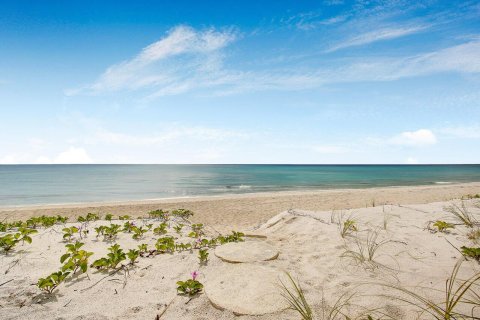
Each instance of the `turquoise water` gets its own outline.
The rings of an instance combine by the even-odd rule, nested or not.
[[[425,185],[466,182],[480,182],[480,165],[320,165],[12,165],[0,166],[0,206],[14,206],[38,204],[50,204],[151,199],[192,196],[233,194],[290,190],[375,187],[392,186]]]

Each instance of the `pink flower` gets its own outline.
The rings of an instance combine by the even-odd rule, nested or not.
[[[199,272],[195,271],[191,273],[192,279],[195,280],[196,280],[196,279],[199,274]]]
[[[196,239],[197,244],[198,243],[201,243],[202,242],[200,238]]]

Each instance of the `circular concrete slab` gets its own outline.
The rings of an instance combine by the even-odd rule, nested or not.
[[[248,242],[229,243],[219,246],[215,250],[215,255],[221,259],[227,262],[236,263],[249,262],[264,261],[273,260],[277,258],[279,254],[278,250],[266,243],[258,241],[246,241]]]
[[[227,264],[210,270],[206,275],[206,279],[204,283],[205,292],[214,307],[221,309],[226,309],[231,311],[237,315],[259,315],[276,312],[286,309],[288,305],[284,298],[280,294],[281,290],[279,288],[280,280],[286,283],[286,277],[284,273],[274,268],[249,264]]]

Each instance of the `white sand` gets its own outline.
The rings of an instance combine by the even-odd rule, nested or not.
[[[270,261],[254,262],[256,266],[264,266],[290,272],[302,285],[307,297],[317,314],[321,313],[323,296],[328,304],[333,304],[340,295],[346,292],[358,292],[354,303],[367,307],[382,307],[396,319],[411,319],[413,315],[410,307],[377,296],[385,291],[371,285],[358,286],[363,283],[388,282],[417,290],[421,286],[442,289],[455,263],[462,256],[446,240],[450,241],[454,246],[473,245],[466,237],[467,228],[459,226],[450,234],[432,233],[424,229],[428,221],[439,219],[454,222],[453,218],[442,209],[451,202],[437,202],[427,204],[378,206],[344,211],[345,218],[352,214],[357,223],[359,230],[355,237],[341,238],[336,224],[331,223],[331,210],[314,212],[299,209],[278,214],[259,227],[254,224],[248,230],[268,238],[248,238],[247,241],[264,241],[280,251],[279,258]],[[90,268],[87,275],[81,275],[62,284],[51,299],[43,300],[35,284],[39,278],[57,270],[60,266],[59,258],[64,251],[65,244],[62,240],[61,226],[55,226],[33,235],[33,244],[18,245],[15,251],[7,255],[0,253],[0,283],[14,279],[0,287],[0,319],[154,319],[158,314],[163,319],[237,319],[233,312],[214,308],[204,293],[191,300],[176,294],[176,281],[189,279],[191,271],[200,270],[200,282],[208,281],[207,275],[218,268],[228,268],[228,264],[215,256],[211,248],[207,266],[199,266],[197,253],[184,252],[139,259],[138,265],[125,278],[123,273],[107,276]],[[364,238],[370,230],[379,230],[379,240],[394,240],[380,249],[376,261],[382,266],[374,267],[369,264],[360,265],[350,259],[340,257],[346,247],[355,248],[355,238]],[[90,261],[104,256],[111,244],[95,238],[92,226],[108,222],[100,221],[89,225],[92,232],[84,241],[86,250],[95,252]],[[156,237],[149,231],[144,240],[134,241],[129,234],[121,233],[117,241],[125,249],[134,248],[141,243],[147,243],[152,247]],[[241,319],[298,319],[297,314],[290,310],[259,316],[242,316]],[[480,270],[480,265],[473,261],[463,262],[460,276],[464,278]],[[466,201],[471,211],[480,219],[480,209],[474,207],[475,200]],[[441,300],[444,294],[430,290],[425,293],[432,298]],[[190,239],[184,236],[178,240],[185,241]],[[209,229],[210,235],[215,235],[215,230]],[[363,296],[375,293],[375,297]],[[169,234],[176,236],[172,229]],[[353,313],[359,309],[351,308]]]
[[[25,220],[31,216],[50,215],[55,215],[59,214],[74,217],[91,212],[103,214],[110,213],[117,215],[123,215],[140,216],[149,211],[161,208],[168,210],[179,208],[187,208],[195,212],[193,222],[202,222],[222,231],[229,231],[233,228],[248,228],[252,226],[261,224],[280,212],[293,208],[318,211],[325,210],[358,208],[375,205],[388,204],[416,204],[440,201],[446,201],[469,194],[480,194],[480,182],[473,183],[421,186],[376,188],[360,189],[345,189],[306,191],[261,193],[237,195],[201,197],[156,200],[134,201],[110,203],[94,203],[63,205],[54,205],[15,207],[0,207],[0,221],[18,219]]]

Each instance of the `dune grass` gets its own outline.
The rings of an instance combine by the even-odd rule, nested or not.
[[[358,229],[356,221],[353,217],[353,214],[351,214],[347,217],[344,212],[338,213],[332,212],[331,219],[330,219],[332,224],[333,223],[337,225],[339,230],[339,233],[342,238],[344,238],[353,234],[353,233],[358,231]]]
[[[444,300],[440,302],[436,302],[413,290],[407,289],[397,285],[382,284],[383,286],[398,292],[400,295],[391,296],[388,298],[406,303],[421,311],[421,315],[427,314],[435,319],[443,320],[476,319],[480,319],[479,310],[480,312],[480,298],[478,291],[480,288],[480,271],[465,280],[458,279],[458,274],[463,260],[459,260],[455,265],[450,276],[445,283],[444,296]],[[423,319],[420,315],[419,318]]]
[[[480,229],[473,229],[467,233],[467,238],[475,243],[480,243]]]
[[[417,319],[458,320],[476,320],[480,319],[480,271],[466,279],[459,279],[458,274],[464,259],[460,259],[454,266],[450,276],[445,282],[445,287],[442,291],[444,297],[442,301],[438,302],[432,300],[418,290],[412,289],[408,289],[396,284],[380,284],[368,283],[362,285],[378,285],[398,293],[396,294],[382,294],[377,296],[387,298],[395,302],[410,306],[419,311]],[[347,292],[341,295],[331,307],[327,305],[325,299],[322,299],[322,312],[319,317],[315,317],[302,289],[300,285],[287,273],[290,283],[289,287],[282,282],[283,296],[290,305],[291,309],[297,311],[303,320],[311,320],[315,319],[330,320],[349,320],[356,319],[363,320],[386,319],[395,319],[379,308],[370,310],[361,306],[354,305],[352,302],[356,294]],[[354,306],[365,311],[354,317],[348,314],[345,309],[350,306]],[[434,289],[428,289],[431,291],[438,291]]]
[[[394,241],[390,240],[378,240],[380,233],[376,230],[369,230],[365,240],[363,240],[357,237],[355,240],[355,245],[352,249],[346,246],[346,250],[341,254],[341,257],[346,258],[350,258],[358,264],[364,264],[368,263],[372,267],[378,266],[375,260],[377,258],[379,250],[384,246]]]
[[[452,214],[458,221],[460,223],[470,228],[474,228],[474,227],[479,225],[479,222],[475,217],[468,209],[463,200],[460,205],[453,203],[449,206],[445,207],[444,210]]]
[[[305,297],[304,292],[299,283],[294,281],[291,275],[288,272],[287,274],[289,281],[289,285],[281,281],[282,291],[282,295],[289,305],[291,309],[297,311],[300,315],[303,320],[313,320],[313,314],[312,309],[307,301]]]

